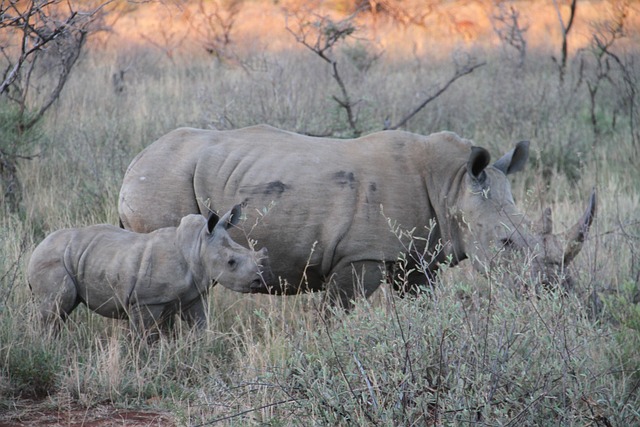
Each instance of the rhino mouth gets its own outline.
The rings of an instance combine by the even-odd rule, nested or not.
[[[262,278],[257,278],[251,282],[250,285],[250,293],[258,293],[263,292],[267,289],[266,284]]]

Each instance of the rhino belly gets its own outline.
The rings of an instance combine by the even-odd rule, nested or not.
[[[94,271],[95,274],[78,276],[76,280],[79,291],[79,297],[84,304],[93,311],[103,316],[111,318],[127,318],[128,297],[122,289],[120,284],[116,283],[102,272]]]

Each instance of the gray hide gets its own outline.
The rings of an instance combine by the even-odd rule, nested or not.
[[[149,146],[134,159],[126,172],[119,198],[119,213],[123,227],[144,233],[176,222],[186,213],[203,212],[237,199],[246,203],[250,237],[269,249],[274,274],[282,280],[264,292],[291,294],[307,291],[328,290],[332,301],[347,305],[358,292],[367,296],[377,289],[388,269],[409,244],[393,234],[392,228],[414,230],[409,263],[425,265],[428,277],[440,262],[456,263],[470,257],[478,269],[484,272],[497,251],[504,248],[523,249],[536,240],[522,225],[526,220],[514,204],[507,175],[522,170],[528,159],[528,142],[522,142],[492,165],[487,151],[448,131],[425,136],[400,131],[385,131],[350,140],[309,137],[261,125],[232,131],[213,131],[182,128],[169,133]],[[416,272],[409,277],[411,289],[425,282],[425,275]]]
[[[232,240],[227,230],[238,222],[242,211],[239,205],[219,219],[216,214],[211,214],[208,219],[199,214],[184,216],[177,227],[162,228],[148,234],[140,234],[108,225],[97,225],[83,228],[58,230],[47,237],[33,252],[27,270],[28,280],[44,322],[51,324],[64,320],[79,303],[83,303],[100,315],[113,318],[130,318],[133,327],[146,329],[172,321],[173,314],[180,313],[189,323],[201,325],[205,317],[203,300],[214,281],[236,292],[252,292],[265,286],[264,280],[272,280],[266,249],[256,252],[243,247]]]

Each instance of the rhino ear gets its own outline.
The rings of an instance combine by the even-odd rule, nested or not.
[[[230,216],[227,220],[226,227],[227,229],[238,224],[241,218],[242,210],[242,205],[240,204],[236,204],[232,209],[230,213]]]
[[[209,234],[211,234],[218,223],[220,218],[219,217],[214,211],[212,211],[209,216],[207,222],[207,229]]]
[[[517,143],[515,148],[496,161],[493,166],[504,173],[505,175],[521,171],[526,165],[529,154],[529,141],[521,141]]]
[[[224,229],[228,229],[233,226],[237,225],[241,218],[241,205],[237,204],[228,212],[220,218],[218,216],[215,212],[211,212],[211,213],[207,222],[207,227],[209,234],[213,233],[216,227],[223,227]]]
[[[479,180],[481,179],[481,176],[485,168],[489,165],[490,161],[490,156],[489,152],[485,149],[481,147],[474,146],[470,149],[472,150],[467,165],[467,171],[474,179]]]

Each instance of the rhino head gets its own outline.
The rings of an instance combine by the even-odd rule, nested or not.
[[[191,265],[191,269],[194,273],[194,280],[204,286],[209,286],[214,281],[235,292],[248,293],[254,293],[266,288],[267,284],[273,282],[274,276],[270,267],[268,255],[266,247],[256,251],[248,249],[237,243],[230,237],[228,230],[239,222],[241,215],[241,205],[236,205],[233,209],[220,217],[213,211],[207,219],[200,215],[189,215],[183,218],[179,228],[197,227],[201,229],[197,245],[186,242],[181,245],[186,252],[185,257]]]
[[[576,224],[566,234],[552,234],[551,209],[545,210],[539,225],[535,225],[515,206],[509,181],[506,176],[523,169],[528,159],[529,141],[520,141],[515,148],[491,165],[488,151],[479,147],[473,147],[466,167],[465,181],[457,201],[453,214],[459,225],[460,236],[453,236],[453,241],[460,245],[455,252],[458,260],[469,257],[477,270],[486,274],[492,272],[497,267],[503,268],[511,262],[526,262],[525,258],[531,261],[530,273],[538,284],[548,285],[561,279],[571,281],[565,273],[566,267],[580,251],[594,217],[596,208],[595,191],[591,196],[587,210]]]
[[[539,256],[533,260],[532,271],[535,280],[545,286],[561,285],[564,289],[573,288],[573,282],[571,276],[567,274],[566,268],[579,253],[588,234],[591,225],[596,214],[596,193],[593,189],[586,210],[577,222],[565,233],[553,234],[552,210],[547,207],[543,212],[535,234],[527,247],[533,252]]]

